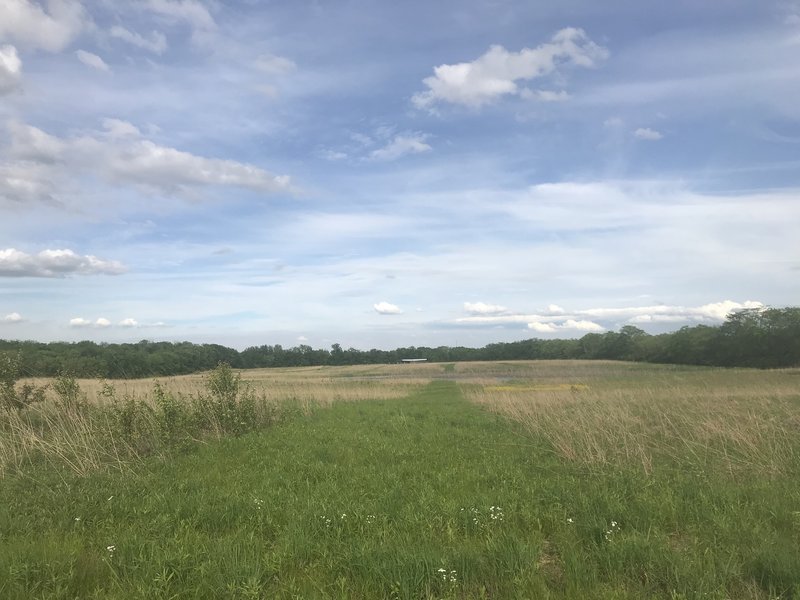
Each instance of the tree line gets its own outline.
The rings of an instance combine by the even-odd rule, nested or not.
[[[235,368],[254,368],[395,363],[404,358],[424,358],[432,362],[479,360],[564,359],[602,359],[730,367],[774,368],[800,366],[800,307],[741,310],[733,313],[719,326],[698,325],[684,327],[674,332],[652,335],[632,325],[626,325],[616,332],[590,333],[578,339],[531,339],[514,342],[490,344],[480,348],[442,346],[436,347],[404,347],[391,350],[343,348],[337,343],[329,349],[315,349],[307,345],[285,348],[280,345],[253,346],[241,351],[215,344],[205,344],[141,341],[137,343],[112,344],[84,341],[73,343],[0,340],[0,353],[16,353],[26,376],[54,376],[63,373],[89,378],[135,378],[187,374],[211,369],[223,361]]]

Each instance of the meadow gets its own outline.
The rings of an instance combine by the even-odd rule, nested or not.
[[[604,361],[511,361],[270,369],[235,372],[223,368],[207,374],[154,380],[26,382],[47,387],[44,401],[0,415],[0,598],[399,598],[798,599],[800,589],[800,371],[701,368]]]

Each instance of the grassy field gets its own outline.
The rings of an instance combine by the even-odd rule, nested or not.
[[[248,426],[225,428],[227,413],[216,413],[208,376],[175,378],[154,389],[153,382],[117,382],[113,392],[98,382],[81,382],[90,400],[79,408],[66,408],[55,399],[0,418],[0,598],[541,598],[798,599],[800,588],[800,371],[724,370],[617,363],[554,361],[310,368],[244,372],[252,388],[239,388],[235,414]],[[142,422],[124,430],[115,414],[133,415]],[[126,435],[140,435],[138,447]]]

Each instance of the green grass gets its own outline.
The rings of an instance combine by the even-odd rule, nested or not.
[[[151,458],[125,473],[102,471],[83,477],[45,466],[0,478],[0,598],[516,598],[679,599],[800,598],[800,488],[795,477],[731,477],[729,473],[663,468],[650,475],[625,464],[588,467],[559,457],[549,444],[516,424],[464,401],[455,382],[441,381],[406,399],[336,403],[307,417],[297,416],[267,430],[199,445],[169,459]]]

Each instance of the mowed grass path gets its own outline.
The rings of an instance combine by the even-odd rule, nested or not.
[[[800,494],[796,480],[732,480],[729,475],[676,470],[647,476],[639,469],[611,468],[589,471],[559,459],[548,446],[509,422],[464,401],[454,382],[434,382],[415,396],[402,400],[341,402],[307,417],[299,416],[266,431],[204,445],[172,459],[147,461],[131,473],[101,473],[81,478],[44,469],[0,480],[0,598],[616,598],[800,598]]]

